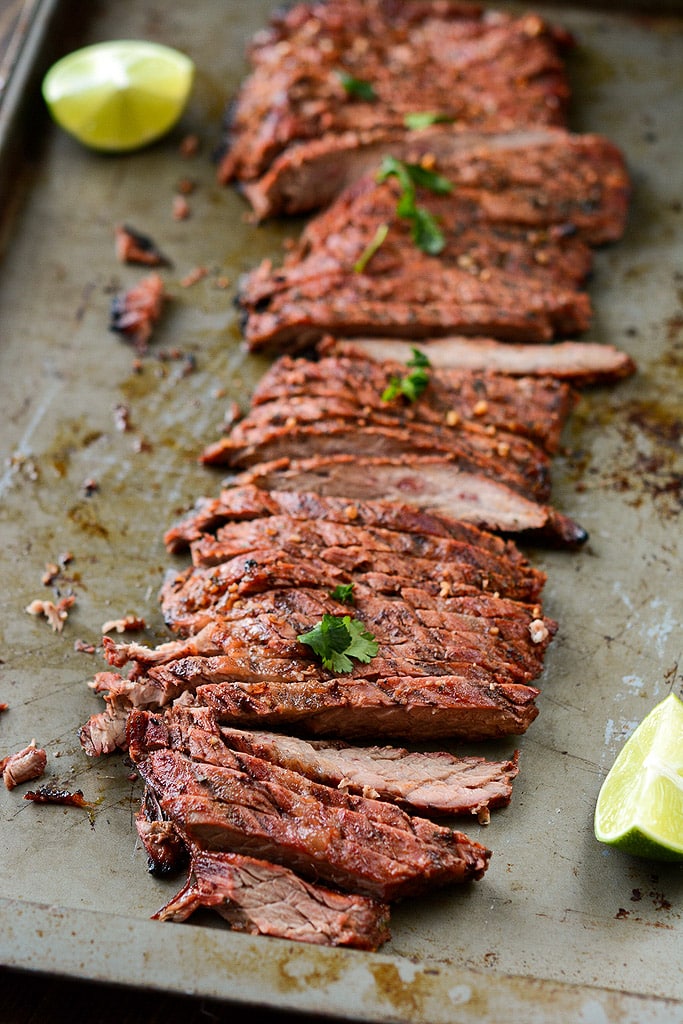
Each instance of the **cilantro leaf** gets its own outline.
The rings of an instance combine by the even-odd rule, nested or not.
[[[343,87],[346,91],[347,95],[367,102],[372,102],[377,99],[377,95],[371,83],[365,80],[357,78],[343,71],[337,73]]]
[[[416,186],[429,189],[437,194],[446,194],[452,191],[453,185],[448,179],[425,168],[419,164],[403,162],[391,156],[384,156],[375,179],[380,183],[393,176],[397,178],[401,191],[396,208],[397,215],[411,221],[413,241],[419,249],[431,255],[438,255],[445,247],[445,239],[434,216],[426,209],[416,203]]]
[[[362,273],[372,258],[384,242],[387,236],[389,228],[385,222],[379,225],[373,238],[354,265],[354,271],[358,273]]]
[[[338,584],[330,593],[330,597],[342,603],[353,604],[355,599],[353,594],[354,586],[354,582],[347,584]]]
[[[412,238],[418,248],[431,255],[438,255],[443,249],[445,245],[445,238],[432,214],[422,207],[417,207],[412,220]]]
[[[407,366],[411,368],[411,372],[402,378],[394,376],[390,380],[381,397],[383,402],[390,402],[402,395],[412,402],[416,401],[424,391],[429,383],[430,378],[427,370],[432,367],[426,354],[413,347],[411,359],[407,361]]]
[[[452,123],[454,119],[451,115],[444,114],[433,111],[421,111],[406,114],[404,117],[404,126],[411,130],[416,130],[440,123]]]
[[[309,646],[321,659],[324,667],[336,673],[349,673],[353,668],[351,657],[363,662],[368,662],[377,654],[378,646],[373,635],[365,630],[363,624],[347,616],[339,617],[325,613],[320,623],[307,633],[298,635],[297,640]]]

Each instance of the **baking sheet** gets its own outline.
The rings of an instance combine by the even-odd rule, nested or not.
[[[488,747],[493,755],[519,748],[521,770],[510,807],[493,815],[489,827],[464,826],[495,851],[485,879],[464,891],[442,892],[395,908],[391,941],[378,955],[325,949],[233,934],[210,917],[175,926],[148,920],[178,884],[151,879],[132,824],[141,791],[124,756],[91,761],[80,750],[76,729],[103,704],[85,685],[104,660],[73,649],[75,640],[99,644],[103,622],[131,612],[146,618],[143,642],[167,639],[155,596],[171,560],[161,543],[164,529],[201,494],[215,495],[222,477],[196,462],[202,444],[217,437],[231,400],[245,401],[269,362],[244,354],[232,304],[236,278],[264,256],[280,257],[282,240],[298,235],[300,221],[252,227],[240,196],[215,184],[212,158],[224,106],[245,73],[244,44],[266,20],[269,2],[90,4],[78,43],[118,37],[146,37],[179,47],[195,59],[199,74],[190,108],[174,135],[147,151],[116,159],[87,152],[32,113],[21,121],[42,144],[24,160],[5,214],[0,289],[0,401],[3,412],[0,506],[2,557],[0,700],[10,705],[0,717],[0,757],[35,739],[48,750],[47,783],[83,791],[94,811],[30,804],[19,790],[0,793],[0,963],[353,1020],[404,1021],[683,1020],[681,868],[629,859],[594,842],[592,812],[605,773],[634,725],[671,690],[681,694],[681,364],[683,340],[681,103],[683,88],[683,22],[672,14],[658,17],[567,7],[535,7],[575,31],[579,44],[570,61],[575,93],[572,128],[604,132],[625,150],[636,187],[625,240],[598,255],[591,289],[597,313],[589,338],[615,343],[635,356],[640,372],[618,387],[586,392],[567,429],[565,452],[554,461],[554,503],[589,529],[591,541],[579,554],[526,549],[549,576],[543,607],[561,623],[541,680],[540,715],[525,737]],[[153,236],[174,263],[163,275],[172,301],[139,370],[132,350],[107,330],[110,297],[145,274],[115,262],[112,227],[123,220]],[[23,611],[31,600],[54,595],[41,581],[46,564],[71,553],[59,585],[77,596],[62,634]],[[172,219],[172,196],[184,176],[196,182],[187,221]],[[191,130],[202,140],[197,157],[181,158],[179,142]],[[199,265],[209,274],[190,288],[182,277]],[[128,410],[129,430],[119,430],[121,406]]]

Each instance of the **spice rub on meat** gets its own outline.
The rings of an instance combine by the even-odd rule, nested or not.
[[[264,175],[279,158],[295,157],[299,146],[318,139],[337,147],[337,166],[344,168],[344,153],[371,140],[399,141],[410,129],[410,116],[425,111],[454,130],[507,131],[521,125],[564,125],[570,91],[562,54],[574,43],[569,33],[533,15],[517,17],[499,12],[485,12],[472,4],[408,2],[398,5],[387,0],[332,0],[326,3],[299,4],[270,18],[270,27],[253,38],[247,54],[252,68],[229,110],[218,180],[248,183]]]

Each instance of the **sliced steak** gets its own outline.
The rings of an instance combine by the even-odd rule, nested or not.
[[[278,733],[218,727],[212,712],[204,706],[176,704],[165,711],[160,729],[165,730],[167,739],[161,741],[195,759],[219,764],[223,745],[302,774],[316,782],[368,797],[385,800],[425,815],[475,815],[487,822],[490,809],[509,805],[512,793],[512,783],[518,773],[518,752],[509,760],[499,761],[476,757],[457,757],[444,751],[430,752],[410,752],[406,748],[351,745],[340,740],[312,741]]]
[[[435,125],[416,131],[374,130],[331,133],[287,148],[259,179],[246,183],[243,190],[259,221],[280,214],[299,214],[325,207],[361,178],[373,175],[386,154],[413,164],[426,160],[454,183],[461,200],[477,203],[481,217],[493,223],[517,224],[539,229],[555,224],[571,224],[581,239],[594,246],[619,240],[625,229],[631,185],[623,154],[610,140],[595,134],[573,134],[562,129],[538,128],[483,135],[454,130],[452,125]]]
[[[185,921],[198,909],[211,908],[227,921],[232,930],[328,946],[342,946],[374,951],[389,940],[389,904],[360,894],[342,893],[304,880],[288,868],[265,860],[233,853],[209,851],[193,846],[189,878],[185,884],[152,918],[163,921]]]
[[[534,601],[539,597],[541,580],[537,571],[501,553],[494,553],[473,543],[388,530],[377,527],[362,527],[322,520],[307,522],[284,515],[246,521],[229,523],[219,528],[215,536],[208,534],[192,543],[193,565],[208,567],[265,547],[268,542],[286,551],[288,545],[305,546],[316,551],[325,550],[335,558],[361,558],[363,569],[378,571],[379,566],[375,559],[385,556],[398,559],[405,568],[401,575],[412,574],[413,581],[418,578],[424,587],[426,580],[437,578],[440,592],[444,590],[443,583],[449,582],[452,590],[456,579],[461,583],[523,601]],[[438,573],[440,564],[444,567],[442,576]]]
[[[325,356],[316,360],[280,356],[260,379],[252,395],[250,417],[268,416],[275,425],[286,422],[288,404],[290,418],[301,418],[300,408],[310,419],[316,408],[316,402],[328,401],[331,415],[352,415],[405,425],[425,422],[476,435],[484,430],[489,437],[496,437],[498,432],[517,434],[539,443],[549,452],[557,451],[562,430],[577,397],[571,387],[554,379],[518,378],[495,372],[471,372],[433,367],[427,369],[428,385],[414,403],[398,398],[387,402],[382,396],[393,378],[401,378],[407,374],[414,346],[405,345],[403,360],[387,357],[381,361],[365,357],[359,352],[354,356]],[[421,346],[418,351],[430,354]],[[314,403],[309,411],[307,401]]]
[[[268,490],[314,491],[324,496],[338,496],[351,504],[357,501],[382,501],[413,504],[420,510],[461,519],[485,529],[510,533],[530,533],[566,547],[577,547],[587,541],[587,533],[581,526],[551,507],[528,499],[503,483],[483,474],[461,471],[451,460],[433,457],[413,458],[407,466],[402,460],[368,458],[358,455],[340,455],[331,458],[283,459],[256,466],[237,475],[233,482],[238,486],[249,484]]]
[[[500,13],[485,14],[471,6],[430,3],[397,4],[373,0],[368,3],[297,4],[291,16],[282,17],[269,33],[261,33],[248,49],[252,68],[230,109],[219,181],[248,180],[262,175],[273,160],[295,142],[350,131],[405,131],[404,117],[417,111],[434,111],[458,128],[507,131],[518,125],[564,124],[570,91],[562,56],[572,37],[533,15],[518,18]],[[372,90],[369,101],[350,87],[355,81]]]
[[[504,343],[488,338],[445,337],[421,340],[419,347],[427,355],[432,366],[438,370],[480,373],[493,370],[496,375],[508,375],[526,377],[531,375],[566,381],[579,389],[594,384],[612,383],[634,374],[637,368],[630,355],[609,344],[577,341],[571,342],[557,342],[549,345]],[[381,363],[390,360],[404,363],[411,358],[412,350],[417,343],[390,338],[358,338],[350,339],[329,337],[320,342],[319,349],[322,353],[364,359],[369,358]]]
[[[509,805],[512,793],[512,782],[518,773],[517,753],[508,761],[496,761],[478,757],[456,757],[446,752],[411,752],[404,748],[382,746],[358,747],[339,741],[310,741],[273,732],[251,731],[223,727],[220,734],[227,744],[301,773],[320,782],[352,792],[395,802],[409,810],[430,816],[476,814],[481,821],[487,821],[491,809]]]
[[[373,423],[371,416],[358,420],[325,418],[325,403],[319,403],[319,419],[311,423],[300,424],[295,417],[281,426],[273,426],[267,421],[255,424],[248,416],[227,435],[206,447],[200,456],[203,464],[245,468],[275,461],[283,456],[303,460],[314,456],[325,459],[339,455],[358,455],[364,458],[379,458],[397,460],[409,465],[434,455],[450,460],[454,470],[489,476],[504,483],[507,487],[532,500],[544,502],[550,498],[550,458],[536,444],[516,435],[497,432],[493,437],[485,431],[462,430],[458,428],[417,422],[396,426]]]
[[[154,791],[162,811],[191,842],[210,850],[235,852],[283,864],[309,878],[383,900],[396,899],[448,884],[482,878],[488,865],[489,851],[464,836],[419,817],[410,817],[390,803],[349,794],[309,781],[302,775],[235,751],[231,767],[219,767],[203,762],[197,763],[175,750],[148,748],[145,733],[146,713],[133,712],[129,724],[129,753],[146,784]]]
[[[539,713],[535,703],[539,690],[520,684],[476,686],[461,676],[387,677],[375,681],[358,679],[324,681],[319,683],[246,683],[230,681],[198,687],[196,699],[212,708],[222,723],[242,728],[291,729],[307,735],[367,739],[390,739],[417,742],[454,738],[476,741],[523,734]]]
[[[315,492],[266,490],[250,484],[225,487],[217,499],[200,498],[189,515],[165,532],[165,543],[170,553],[179,553],[208,533],[214,533],[226,524],[284,515],[303,522],[320,521],[407,535],[406,543],[420,547],[435,538],[448,539],[481,548],[498,558],[510,559],[522,576],[528,573],[537,581],[537,597],[546,577],[532,566],[512,540],[504,540],[496,535],[449,515],[426,512],[409,503],[378,500],[350,500],[342,496],[320,494]]]

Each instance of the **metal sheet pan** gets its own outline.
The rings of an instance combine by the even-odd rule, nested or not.
[[[35,738],[49,752],[47,782],[83,791],[94,812],[26,803],[20,790],[0,793],[0,963],[15,966],[353,1020],[402,1021],[683,1021],[683,976],[680,968],[682,875],[680,868],[632,860],[601,847],[592,836],[592,814],[600,783],[631,728],[669,691],[681,692],[681,372],[683,319],[681,277],[683,165],[680,157],[683,23],[674,13],[657,16],[575,7],[536,8],[575,31],[579,44],[570,61],[575,93],[572,127],[607,133],[626,152],[636,189],[626,239],[598,255],[591,289],[597,311],[590,338],[615,343],[634,355],[640,372],[620,387],[585,393],[567,429],[566,448],[554,463],[554,501],[589,529],[591,540],[580,554],[529,550],[549,575],[544,608],[561,622],[541,683],[540,716],[519,743],[521,771],[510,808],[467,830],[495,851],[487,878],[466,891],[442,893],[395,908],[392,942],[375,956],[234,935],[209,918],[175,927],[149,921],[175,884],[151,879],[132,824],[140,793],[124,757],[90,762],[79,748],[77,727],[102,706],[85,684],[104,661],[73,649],[76,639],[97,645],[103,621],[131,612],[145,617],[148,643],[166,638],[155,597],[170,560],[160,539],[165,528],[201,494],[215,494],[221,478],[197,465],[200,446],[217,436],[230,401],[245,401],[268,362],[244,353],[230,300],[237,275],[299,232],[298,222],[252,227],[240,196],[215,184],[212,156],[225,103],[245,73],[244,44],[266,19],[269,2],[91,4],[76,26],[77,5],[45,5],[41,44],[49,24],[51,46],[118,37],[149,37],[186,50],[198,64],[198,79],[190,108],[174,135],[148,150],[122,159],[91,154],[39,119],[34,77],[46,50],[34,40],[23,116],[13,120],[11,138],[23,129],[34,141],[14,175],[3,226],[4,248],[0,277],[0,401],[3,412],[0,508],[2,559],[0,700],[10,705],[0,717],[0,756]],[[110,295],[140,279],[141,271],[115,262],[112,227],[122,220],[151,234],[174,262],[164,275],[172,299],[149,353],[136,369],[132,351],[107,330]],[[52,595],[41,581],[45,564],[73,554],[58,584],[77,598],[62,634],[23,611],[32,599]],[[196,181],[187,221],[172,219],[172,196],[184,176]],[[197,157],[181,158],[178,143],[191,130],[202,139]],[[187,289],[181,279],[199,264],[209,269],[205,278]],[[118,406],[129,409],[129,430],[117,429]],[[58,37],[56,11],[68,17]]]

